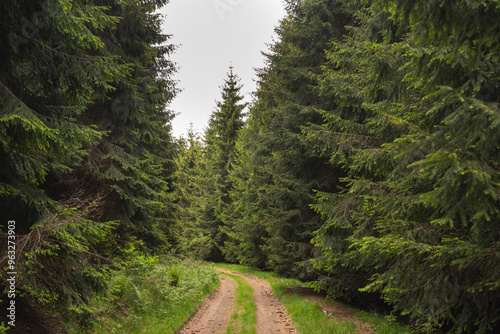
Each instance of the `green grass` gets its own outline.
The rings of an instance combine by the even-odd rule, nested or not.
[[[253,290],[246,280],[238,276],[225,273],[222,274],[232,278],[237,282],[238,286],[236,290],[236,298],[235,311],[231,318],[231,319],[226,330],[226,334],[238,333],[239,334],[256,334],[256,314],[255,305],[253,297]]]
[[[228,264],[209,264],[207,265],[247,274],[251,274],[269,282],[274,293],[286,309],[290,316],[295,327],[299,333],[306,334],[357,334],[358,330],[355,323],[348,321],[342,321],[342,319],[335,319],[335,315],[326,314],[318,303],[309,301],[296,294],[286,294],[285,292],[287,287],[298,286],[308,286],[307,284],[294,279],[290,279],[282,278],[271,272],[265,272],[258,269],[238,265]],[[376,334],[404,334],[415,333],[411,328],[397,323],[393,317],[358,311],[348,308],[349,311],[356,315],[359,321],[369,324]]]
[[[96,327],[90,332],[94,333],[155,334],[175,334],[196,310],[203,301],[219,284],[218,273],[212,269],[202,268],[169,258],[154,258],[138,257],[125,268],[112,274],[109,296],[96,303],[95,314],[98,320]],[[285,307],[300,334],[358,334],[356,326],[353,322],[341,321],[323,311],[318,303],[308,301],[298,295],[285,293],[288,286],[308,286],[297,280],[278,277],[276,274],[238,265],[218,264],[215,267],[242,273],[248,273],[268,281],[277,297]],[[226,334],[256,334],[256,325],[255,307],[252,288],[242,277],[226,274],[237,282],[235,311],[230,321]],[[400,334],[413,333],[410,328],[398,324],[393,317],[357,311],[350,309],[362,322],[368,323],[377,334]],[[77,326],[66,329],[70,333],[81,333]]]
[[[185,263],[181,261],[168,257],[162,259],[142,257],[138,257],[125,268],[113,274],[111,278],[109,296],[96,304],[94,313],[98,320],[91,333],[113,333],[136,334],[142,333],[155,334],[175,334],[197,309],[206,297],[217,288],[220,282],[216,271]],[[68,333],[82,333],[76,325],[71,328],[67,328]]]
[[[280,299],[292,319],[295,326],[299,333],[318,334],[346,334],[357,333],[356,326],[353,322],[345,322],[337,323],[327,314],[323,311],[318,303],[310,302],[296,294],[291,295],[283,295]]]
[[[276,277],[275,273],[263,271],[259,269],[245,266],[236,264],[223,263],[201,262],[205,265],[209,267],[220,268],[227,270],[234,271],[238,273],[247,274],[251,274],[260,278],[265,279],[272,277]]]
[[[396,319],[392,316],[383,316],[376,314],[359,311],[356,314],[361,320],[367,323],[371,324],[371,326],[377,333],[382,334],[412,334],[417,332],[408,326],[404,326],[396,322]]]

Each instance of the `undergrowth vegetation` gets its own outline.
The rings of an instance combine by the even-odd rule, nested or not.
[[[127,266],[111,275],[108,298],[102,300],[95,305],[98,320],[91,333],[160,333],[165,334],[176,333],[195,311],[199,305],[219,284],[218,275],[212,270],[195,266],[170,257],[152,257],[140,256],[131,261]],[[80,333],[82,329],[76,328],[72,329],[68,328],[69,333]]]

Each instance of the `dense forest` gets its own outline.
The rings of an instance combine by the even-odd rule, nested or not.
[[[183,257],[248,265],[307,281],[330,296],[356,302],[376,298],[390,306],[396,314],[405,315],[422,330],[455,333],[492,333],[500,327],[500,23],[500,1],[489,0],[286,0],[287,16],[276,26],[277,40],[264,52],[265,66],[257,71],[258,86],[251,104],[245,103],[236,69],[230,66],[221,94],[203,135],[190,131],[188,138],[172,138],[170,122],[175,114],[167,108],[178,91],[173,79],[176,69],[168,56],[176,49],[161,31],[161,17],[155,12],[169,0],[1,0],[0,7],[0,204],[2,286],[8,277],[7,254],[8,222],[15,219],[17,288],[23,296],[41,305],[60,304],[83,323],[93,318],[92,300],[108,293],[108,276],[138,256],[169,253]]]

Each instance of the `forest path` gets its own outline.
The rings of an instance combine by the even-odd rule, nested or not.
[[[236,282],[227,276],[221,275],[221,284],[218,289],[203,305],[200,309],[178,334],[224,334],[228,323],[234,311]],[[240,273],[219,268],[214,268],[221,272],[241,277],[246,280],[253,290],[253,296],[256,307],[256,334],[276,334],[297,333],[293,326],[289,316],[272,291],[269,283],[252,275]]]
[[[214,268],[218,271],[238,276],[244,278],[253,289],[253,295],[256,308],[256,334],[273,334],[277,333],[281,334],[288,333],[297,333],[293,326],[289,316],[274,294],[268,282],[249,274],[243,274],[236,272],[219,268]]]
[[[224,275],[220,275],[220,279],[221,283],[217,290],[206,300],[194,316],[190,319],[179,333],[180,334],[213,334],[211,333],[221,334],[225,333],[226,328],[234,311],[235,299],[235,291],[237,284],[235,280]]]

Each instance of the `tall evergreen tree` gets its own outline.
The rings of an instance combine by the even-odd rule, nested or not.
[[[192,127],[188,131],[188,139],[181,139],[181,145],[179,155],[176,160],[177,166],[176,174],[177,184],[176,192],[178,199],[179,215],[178,232],[180,240],[179,244],[181,252],[195,258],[207,258],[210,249],[205,246],[210,244],[210,237],[197,228],[195,218],[199,213],[196,205],[201,194],[202,167],[202,163],[204,148],[203,143],[199,134],[195,133]]]
[[[319,75],[326,60],[324,51],[330,40],[341,38],[343,31],[342,21],[348,20],[331,1],[316,1],[297,5],[290,2],[289,14],[276,30],[280,39],[266,55],[267,66],[259,72],[259,84],[255,103],[252,107],[247,129],[243,130],[238,146],[238,161],[233,174],[235,189],[232,193],[234,209],[232,222],[227,232],[231,237],[228,246],[240,262],[253,265],[265,266],[281,273],[290,274],[301,272],[305,275],[308,269],[298,269],[297,263],[307,264],[305,260],[318,255],[315,248],[310,243],[314,231],[321,225],[320,217],[308,207],[314,202],[314,189],[331,190],[338,182],[327,173],[330,169],[323,158],[318,156],[303,134],[303,127],[310,123],[322,124],[320,110],[329,108],[329,101],[319,96],[314,75]]]
[[[46,181],[48,173],[63,173],[80,164],[86,153],[85,147],[96,143],[102,135],[89,125],[78,124],[76,119],[83,114],[87,105],[102,98],[114,89],[110,83],[121,78],[128,70],[126,66],[118,64],[111,56],[101,54],[104,45],[97,35],[105,29],[114,29],[119,19],[106,13],[106,8],[77,1],[66,7],[62,1],[3,1],[1,5],[1,52],[0,76],[1,126],[1,170],[0,193],[2,197],[2,213],[19,217],[18,231],[26,233],[40,212],[57,204],[39,186]]]
[[[191,214],[198,241],[202,242],[202,246],[191,241],[193,249],[205,248],[204,257],[208,259],[219,261],[223,260],[222,250],[226,237],[222,230],[224,215],[224,209],[230,204],[229,191],[232,186],[229,176],[234,160],[235,143],[239,132],[243,126],[243,113],[247,104],[242,101],[244,97],[240,92],[242,87],[239,83],[240,80],[233,70],[231,65],[222,88],[222,101],[218,101],[216,108],[210,117],[208,126],[205,132],[203,154],[202,160],[198,165],[198,177],[199,189],[198,194],[192,203]]]
[[[311,207],[322,215],[325,223],[315,234],[314,244],[322,248],[323,256],[313,261],[322,274],[315,283],[316,288],[326,290],[334,297],[340,296],[350,299],[356,298],[360,301],[366,297],[359,290],[367,285],[370,277],[376,272],[371,264],[362,268],[359,264],[364,260],[360,253],[351,249],[352,244],[350,239],[355,233],[359,238],[371,236],[375,233],[374,220],[361,218],[360,211],[368,204],[348,190],[373,188],[375,192],[381,190],[374,184],[383,178],[394,166],[392,156],[382,148],[384,143],[390,142],[403,133],[404,129],[391,123],[384,114],[387,98],[402,89],[397,84],[405,74],[397,70],[406,63],[404,58],[397,54],[391,54],[391,44],[397,42],[394,32],[395,28],[387,13],[381,12],[355,1],[345,2],[337,1],[337,6],[354,19],[352,23],[357,25],[344,27],[350,33],[329,47],[327,54],[328,60],[324,68],[324,73],[316,77],[319,83],[319,95],[331,101],[331,108],[322,110],[324,122],[322,126],[310,126],[304,131],[319,155],[326,158],[332,166],[343,171],[345,175],[337,174],[343,186],[333,192],[317,192],[318,202]],[[364,22],[369,17],[369,23]]]
[[[81,189],[66,193],[64,197],[54,197],[47,189],[47,183],[56,182],[84,161],[90,147],[96,144],[103,135],[94,126],[77,121],[85,114],[87,105],[104,98],[114,89],[110,84],[123,78],[129,69],[108,54],[104,54],[104,45],[98,35],[107,29],[114,29],[119,19],[107,13],[107,8],[84,1],[73,1],[71,5],[64,1],[4,1],[0,6],[0,58],[0,216],[2,221],[15,220],[16,224],[19,290],[43,302],[51,302],[63,297],[65,305],[75,310],[85,304],[85,297],[79,293],[87,290],[90,296],[103,288],[102,274],[95,271],[93,264],[101,258],[92,252],[96,246],[106,240],[113,225],[103,222],[90,222],[95,210],[89,210],[89,202],[98,201],[98,197],[79,199]],[[2,255],[6,254],[7,243],[1,242]],[[0,271],[5,279],[5,262],[1,261],[2,265]],[[78,212],[77,205],[83,210]],[[88,314],[83,308],[82,313]]]
[[[371,1],[356,10],[359,27],[351,29],[350,38],[330,50],[326,76],[322,83],[323,91],[340,106],[336,109],[323,114],[329,128],[309,134],[318,141],[317,147],[328,147],[332,163],[342,163],[348,171],[347,186],[344,194],[320,194],[320,203],[315,208],[325,216],[326,222],[315,239],[327,258],[317,266],[332,274],[320,284],[334,294],[344,294],[362,287],[364,279],[347,281],[344,277],[371,276],[371,282],[362,291],[377,291],[401,313],[408,314],[418,323],[427,328],[440,327],[449,332],[485,333],[498,327],[500,267],[498,248],[499,232],[495,224],[498,219],[498,126],[498,38],[498,23],[492,18],[497,16],[499,8],[495,1],[470,2],[466,1]],[[352,115],[341,114],[341,110],[351,110]],[[346,3],[357,5],[357,0]]]
[[[118,2],[111,1],[110,12],[121,18],[116,30],[108,32],[102,36],[107,52],[117,56],[130,70],[126,77],[114,84],[115,90],[106,101],[95,103],[89,107],[85,121],[99,126],[107,134],[92,150],[85,165],[77,172],[88,177],[81,181],[100,185],[93,190],[104,193],[107,207],[113,207],[104,218],[108,220],[120,220],[118,230],[121,235],[133,236],[144,241],[147,248],[164,247],[168,242],[168,236],[175,220],[172,205],[173,174],[175,167],[173,160],[176,148],[170,133],[170,122],[174,114],[166,108],[176,93],[176,86],[171,78],[175,70],[172,62],[167,59],[168,55],[175,50],[174,45],[166,44],[170,36],[161,33],[161,16],[155,10],[167,2],[163,0],[142,1],[138,0],[129,0]]]
[[[95,292],[105,291],[107,265],[126,240],[138,239],[151,248],[165,243],[171,218],[169,191],[173,169],[173,145],[169,132],[170,113],[164,108],[176,92],[170,77],[174,67],[165,57],[173,48],[165,43],[169,37],[160,33],[160,20],[154,9],[165,4],[165,0],[128,0],[124,1],[104,0],[38,1],[3,1],[0,5],[0,110],[0,215],[4,221],[15,219],[18,238],[18,289],[40,302],[58,302],[86,324],[91,314],[88,304]]]

